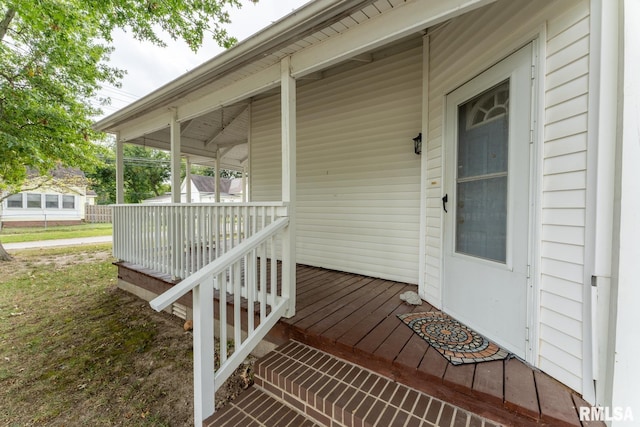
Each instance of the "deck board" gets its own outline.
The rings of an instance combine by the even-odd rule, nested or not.
[[[477,364],[473,387],[473,390],[477,393],[481,394],[483,398],[491,400],[497,403],[502,403],[504,396],[504,361],[498,360],[500,361],[493,361]]]

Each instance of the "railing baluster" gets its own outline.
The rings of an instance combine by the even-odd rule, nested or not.
[[[260,302],[260,321],[262,324],[266,316],[267,294],[268,296],[267,287],[267,263],[266,248],[266,244],[263,243],[260,247],[260,258],[259,262],[260,274],[260,291],[261,295]]]
[[[276,246],[274,237],[270,237],[271,252],[270,257],[271,267],[271,281],[270,285],[271,287],[270,304],[272,308],[276,306],[277,286],[277,267]]]
[[[242,331],[241,320],[241,299],[242,295],[241,284],[241,262],[237,261],[233,266],[233,285],[234,307],[233,305],[234,313],[234,351],[240,346],[242,337],[241,335]]]
[[[223,364],[227,359],[227,352],[226,348],[227,344],[227,315],[227,275],[229,272],[229,268],[219,273],[217,278],[219,290],[219,296],[220,308],[219,315],[221,327],[219,342],[220,346],[220,363]]]
[[[252,250],[248,256],[245,256],[245,284],[247,296],[247,312],[248,318],[247,329],[249,335],[254,331],[254,319],[255,315],[254,310],[254,305],[255,301],[254,290],[256,285],[254,259],[255,261],[256,251]]]

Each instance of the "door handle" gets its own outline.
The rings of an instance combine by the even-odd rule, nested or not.
[[[447,213],[448,213],[446,206],[446,204],[448,201],[448,194],[445,194],[442,198],[443,208],[446,214]]]

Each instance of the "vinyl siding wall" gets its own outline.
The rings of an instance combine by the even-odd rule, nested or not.
[[[418,42],[412,47],[365,65],[299,86],[297,104],[297,176],[297,262],[305,264],[416,284],[418,280],[420,181],[420,157],[414,154],[412,139],[421,131],[422,49]],[[251,193],[254,201],[280,200],[281,189],[280,126],[280,95],[255,100],[252,106],[251,131]]]
[[[533,261],[537,268],[539,311],[536,315],[539,322],[539,344],[536,365],[577,391],[582,392],[583,360],[583,296],[585,292],[584,272],[586,189],[586,170],[589,10],[589,1],[530,1],[518,0],[499,2],[456,19],[430,34],[429,83],[429,129],[426,149],[427,161],[427,255],[425,275],[427,297],[436,304],[441,304],[442,274],[442,210],[441,206],[443,170],[443,116],[445,95],[531,40],[546,24],[545,57],[541,59],[546,75],[537,83],[543,86],[544,99],[540,100],[544,108],[544,132],[540,157],[535,158],[539,176],[533,178],[540,188],[534,198],[542,202],[536,209],[538,237],[539,258]]]

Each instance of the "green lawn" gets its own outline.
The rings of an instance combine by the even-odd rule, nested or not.
[[[0,264],[0,426],[48,425],[53,426],[192,426],[192,337],[183,330],[181,320],[165,313],[155,313],[147,303],[116,288],[117,275],[108,244],[17,252],[13,261]]]
[[[112,234],[112,224],[82,224],[84,225],[68,226],[42,227],[14,228],[3,228],[0,234],[0,242],[5,243],[28,242],[33,241],[78,238],[85,237],[106,236]]]

